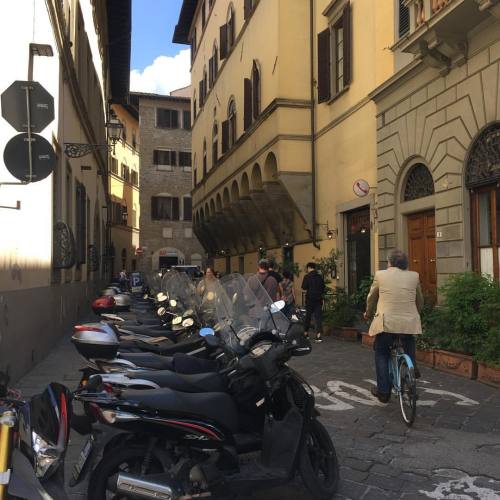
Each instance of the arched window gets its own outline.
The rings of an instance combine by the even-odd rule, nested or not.
[[[203,147],[203,169],[202,173],[203,175],[202,179],[203,178],[206,176],[207,172],[207,150],[206,141],[204,138]]]
[[[215,167],[218,159],[218,127],[217,123],[214,123],[213,129],[212,142],[212,166]]]
[[[209,83],[211,88],[212,88],[217,77],[218,69],[218,51],[216,42],[214,42],[213,50],[212,53],[212,57],[210,58],[209,65]]]
[[[231,99],[229,103],[228,110],[229,131],[228,138],[228,143],[229,147],[232,147],[236,141],[237,137],[236,120],[236,107],[234,99]]]
[[[434,194],[434,182],[431,173],[425,165],[421,163],[416,163],[411,169],[407,177],[404,189],[403,197],[403,201],[409,201],[424,197],[429,196]]]
[[[228,51],[233,47],[235,40],[235,17],[234,8],[231,3],[228,10],[227,19],[227,45]]]
[[[260,74],[259,68],[257,62],[253,60],[252,73],[252,98],[253,118],[256,119],[260,114],[261,97]]]
[[[495,278],[500,280],[500,121],[490,125],[481,132],[472,145],[468,158],[465,175],[465,183],[467,188],[471,190],[471,197],[472,227],[472,244],[474,269]]]

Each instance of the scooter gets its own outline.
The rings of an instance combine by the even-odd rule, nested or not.
[[[224,373],[230,381],[233,393],[219,392],[188,393],[170,389],[136,390],[96,390],[79,393],[78,399],[92,408],[102,423],[113,428],[117,433],[94,469],[89,484],[88,498],[100,500],[111,494],[132,498],[168,498],[174,500],[236,495],[287,484],[299,473],[313,498],[328,499],[334,495],[339,481],[338,463],[331,438],[317,418],[319,414],[314,408],[314,393],[305,380],[285,364],[292,356],[308,354],[311,348],[299,325],[293,325],[280,313],[277,305],[261,305],[246,285],[235,279],[227,283],[233,293],[233,304],[221,304],[225,346],[232,349],[236,356]],[[246,457],[250,452],[254,458]]]

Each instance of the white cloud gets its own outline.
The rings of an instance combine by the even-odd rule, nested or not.
[[[172,57],[168,56],[160,56],[155,59],[152,65],[148,66],[141,72],[138,70],[132,69],[130,76],[130,90],[134,91],[164,94],[168,94],[173,90],[190,85],[190,49],[182,49],[179,53]]]

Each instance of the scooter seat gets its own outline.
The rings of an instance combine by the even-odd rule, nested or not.
[[[165,388],[163,389],[139,390],[125,390],[120,395],[121,400],[137,403],[143,407],[159,411],[166,416],[176,418],[192,418],[203,421],[207,419],[220,424],[233,432],[237,431],[238,425],[237,409],[232,399],[228,394],[219,392],[197,393],[189,393],[176,391]]]
[[[175,334],[162,326],[140,325],[123,325],[125,326],[118,325],[121,329],[142,335],[154,337],[175,337]]]
[[[166,370],[153,372],[145,371],[128,372],[127,377],[134,379],[141,379],[148,380],[157,384],[161,387],[183,392],[195,393],[212,392],[227,392],[227,383],[223,376],[218,373],[182,374]]]
[[[122,359],[127,360],[135,364],[136,366],[144,368],[148,368],[156,370],[173,370],[173,358],[159,355],[154,353],[121,353],[117,356]]]

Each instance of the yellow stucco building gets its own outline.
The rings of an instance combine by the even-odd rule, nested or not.
[[[306,262],[328,254],[333,247],[342,251],[337,282],[353,291],[364,277],[372,273],[378,265],[375,189],[377,174],[376,106],[368,95],[394,73],[394,55],[388,48],[394,40],[394,2],[366,0],[276,0],[270,1],[184,0],[173,41],[192,44],[192,132],[194,229],[220,271],[254,272],[259,255],[274,255],[278,262],[295,261],[302,269]],[[361,197],[354,194],[353,185],[358,178],[366,181],[362,186],[367,195]]]
[[[121,140],[115,146],[110,158],[109,181],[110,204],[109,211],[109,219],[110,228],[112,267],[113,276],[117,276],[123,268],[128,272],[136,270],[137,266],[136,250],[139,246],[139,226],[140,208],[139,191],[140,167],[139,142],[140,138],[138,110],[132,105],[116,105],[111,107],[123,126]]]

